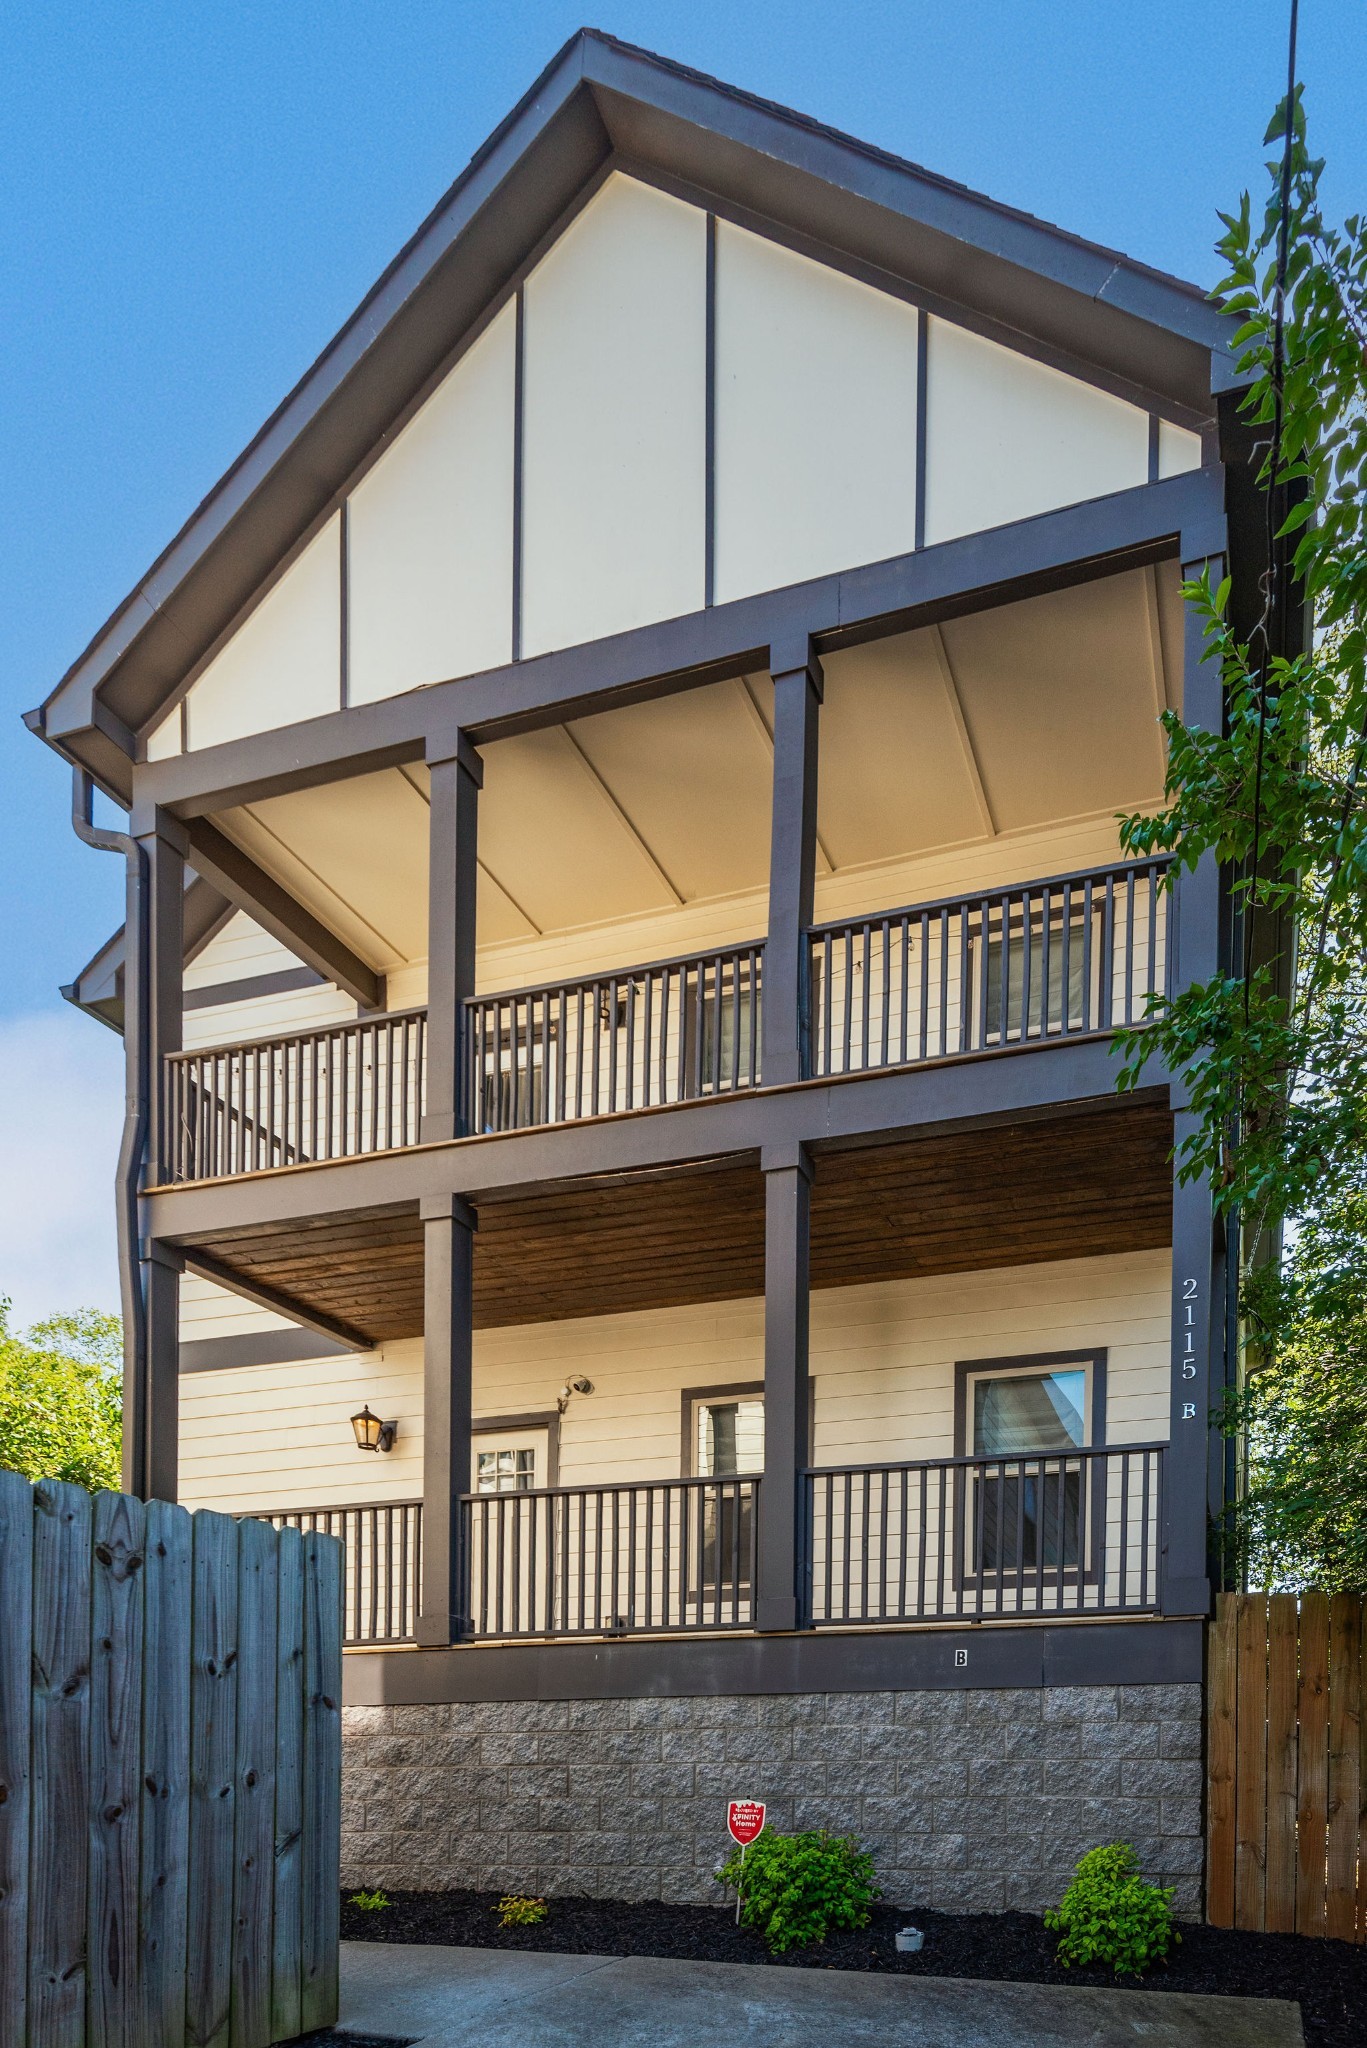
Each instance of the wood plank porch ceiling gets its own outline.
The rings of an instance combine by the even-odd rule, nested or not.
[[[823,1153],[817,1156],[812,1205],[812,1285],[819,1288],[1154,1248],[1171,1242],[1171,1116],[1164,1107],[1147,1104],[1111,1107],[1084,1115]],[[475,1249],[475,1322],[486,1328],[759,1295],[764,1276],[764,1187],[757,1164],[753,1161],[612,1178],[548,1192],[481,1201]],[[415,1208],[244,1229],[203,1241],[202,1248],[257,1287],[269,1288],[380,1341],[421,1335],[423,1324],[423,1236]]]

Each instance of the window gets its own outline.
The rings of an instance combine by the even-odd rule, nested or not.
[[[476,1451],[476,1491],[480,1493],[498,1493],[533,1490],[536,1486],[535,1451],[531,1446]]]
[[[686,1396],[685,1418],[693,1476],[725,1482],[762,1472],[764,1453],[763,1394],[757,1389],[728,1389],[716,1394]],[[733,1588],[749,1585],[754,1534],[754,1490],[732,1484],[698,1489],[696,1581],[693,1595],[705,1604],[709,1598],[726,1600]]]
[[[965,1553],[970,1576],[1078,1568],[1083,1564],[1084,1460],[1071,1456],[1095,1441],[1093,1419],[1098,1413],[1104,1354],[960,1366],[962,1430],[967,1454],[989,1462],[968,1471],[964,1502],[966,1512]]]
[[[982,1043],[1000,1043],[1005,1038],[1035,1037],[1087,1028],[1089,1021],[1087,918],[1074,915],[1065,923],[1062,915],[1051,915],[1046,926],[1040,912],[1031,916],[1028,939],[1023,924],[1023,911],[1015,907],[1004,940],[999,919],[986,938],[986,970],[981,995],[983,1014],[981,1021]],[[1094,932],[1091,950],[1093,974],[1100,959],[1099,936]]]

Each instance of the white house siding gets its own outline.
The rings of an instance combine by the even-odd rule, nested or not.
[[[1170,1256],[1162,1250],[819,1291],[811,1302],[816,1462],[822,1464],[952,1456],[955,1361],[1107,1348],[1106,1439],[1114,1444],[1167,1438]],[[181,1380],[181,1497],[193,1506],[285,1508],[421,1495],[422,1345],[406,1339],[365,1355],[189,1374]],[[684,1392],[759,1381],[763,1372],[763,1304],[754,1299],[476,1332],[473,1400],[477,1418],[546,1412],[568,1376],[588,1375],[595,1392],[572,1398],[561,1427],[559,1478],[566,1485],[678,1476]],[[354,1447],[348,1417],[367,1400],[373,1411],[401,1423],[397,1448],[386,1456],[363,1456]]]

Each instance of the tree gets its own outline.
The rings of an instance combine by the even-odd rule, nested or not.
[[[34,1478],[70,1480],[89,1489],[118,1488],[121,1482],[121,1397],[122,1339],[120,1318],[91,1309],[55,1316],[19,1335],[9,1329],[10,1303],[0,1296],[0,1465]]]
[[[1248,1437],[1248,1488],[1232,1512],[1234,1550],[1261,1576],[1367,1586],[1367,1178],[1367,560],[1367,229],[1358,215],[1333,228],[1318,200],[1323,164],[1309,157],[1301,90],[1293,85],[1264,138],[1283,145],[1259,225],[1246,193],[1217,247],[1229,269],[1215,296],[1241,321],[1233,345],[1250,382],[1241,406],[1256,435],[1268,508],[1268,552],[1256,616],[1236,631],[1229,582],[1185,587],[1206,626],[1206,658],[1219,663],[1226,709],[1223,732],[1191,731],[1169,713],[1166,809],[1123,821],[1122,840],[1131,853],[1172,852],[1177,870],[1213,855],[1232,876],[1237,942],[1226,973],[1155,1003],[1150,1027],[1124,1036],[1122,1086],[1134,1087],[1148,1059],[1160,1056],[1181,1081],[1198,1121],[1177,1162],[1181,1179],[1207,1175],[1239,1250],[1246,1365],[1260,1366],[1229,1405],[1225,1422]],[[1314,629],[1292,646],[1284,623],[1302,599]],[[1275,1253],[1289,1224],[1291,1251],[1285,1267]]]

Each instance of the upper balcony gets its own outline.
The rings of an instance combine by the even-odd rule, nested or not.
[[[1163,861],[1147,861],[1038,880],[976,896],[923,903],[809,929],[805,949],[804,1072],[819,1079],[1075,1041],[1139,1023],[1166,982],[1169,902]],[[497,991],[465,1001],[461,1029],[461,1130],[475,1136],[632,1112],[763,1087],[764,942],[757,938],[739,947],[621,968],[548,986]],[[419,1007],[344,1024],[174,1055],[166,1060],[163,1079],[169,1179],[184,1183],[375,1153],[418,1143],[426,1092],[427,1012]]]
[[[360,1015],[341,981],[314,989],[316,1021],[281,1032],[269,1003],[239,1007],[231,990],[187,1019],[187,1047],[162,1058],[158,1185],[173,1186],[670,1108],[684,1103],[1094,1040],[1141,1021],[1169,976],[1171,899],[1160,862],[1121,859],[1116,813],[1160,804],[1165,766],[1159,712],[1180,700],[1182,610],[1175,563],[1135,568],[834,652],[777,683],[767,671],[713,681],[488,742],[462,766],[411,763],[226,806],[212,815],[211,860],[242,862],[355,963]]]

